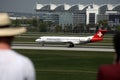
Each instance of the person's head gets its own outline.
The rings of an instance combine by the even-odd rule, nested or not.
[[[119,63],[120,57],[120,32],[118,31],[117,31],[114,36],[113,38],[114,46],[116,53],[116,63]]]
[[[14,37],[15,36],[23,33],[26,32],[26,28],[24,27],[14,27],[16,28],[12,27],[11,26],[11,21],[9,15],[6,13],[0,13],[0,43],[4,43],[2,42],[10,44]]]

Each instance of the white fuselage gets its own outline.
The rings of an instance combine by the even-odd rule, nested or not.
[[[36,42],[40,42],[51,43],[71,43],[75,44],[86,43],[90,41],[90,38],[91,40],[93,36],[83,37],[68,37],[54,36],[43,36],[41,37],[37,39],[36,38]]]
[[[105,32],[107,32],[107,30],[101,30],[101,29],[97,31],[93,36],[81,37],[74,37],[60,36],[44,36],[37,38],[39,39],[34,40],[39,43],[43,43],[42,44],[44,47],[44,43],[69,43],[69,47],[74,47],[74,44],[87,43],[95,42],[100,41],[104,40],[103,39],[103,35],[104,37]]]

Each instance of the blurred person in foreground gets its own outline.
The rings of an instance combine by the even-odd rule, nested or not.
[[[10,27],[11,23],[11,21],[8,14],[6,13],[0,13],[0,80],[35,80],[35,72],[33,64],[31,61],[31,60],[24,56],[18,53],[11,49],[11,43],[13,40],[15,35],[18,35],[23,33],[26,32],[26,28],[22,27],[15,27],[17,28]]]
[[[113,64],[106,65],[102,65],[99,69],[98,73],[97,80],[120,80],[120,32],[116,32],[116,33],[113,38],[114,47],[115,51],[115,60]]]

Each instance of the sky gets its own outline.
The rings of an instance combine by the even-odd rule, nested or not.
[[[37,2],[41,4],[47,4],[51,3],[56,4],[64,4],[62,3],[71,4],[79,4],[77,3],[84,4],[91,4],[92,3],[101,5],[99,4],[120,4],[120,0],[0,0],[0,11],[15,12],[20,12],[31,13],[35,13],[34,9],[35,7],[35,5]]]

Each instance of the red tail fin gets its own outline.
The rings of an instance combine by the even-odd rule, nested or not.
[[[99,30],[93,37],[91,40],[91,42],[94,42],[103,40],[103,38],[104,34],[108,31],[106,30]]]

